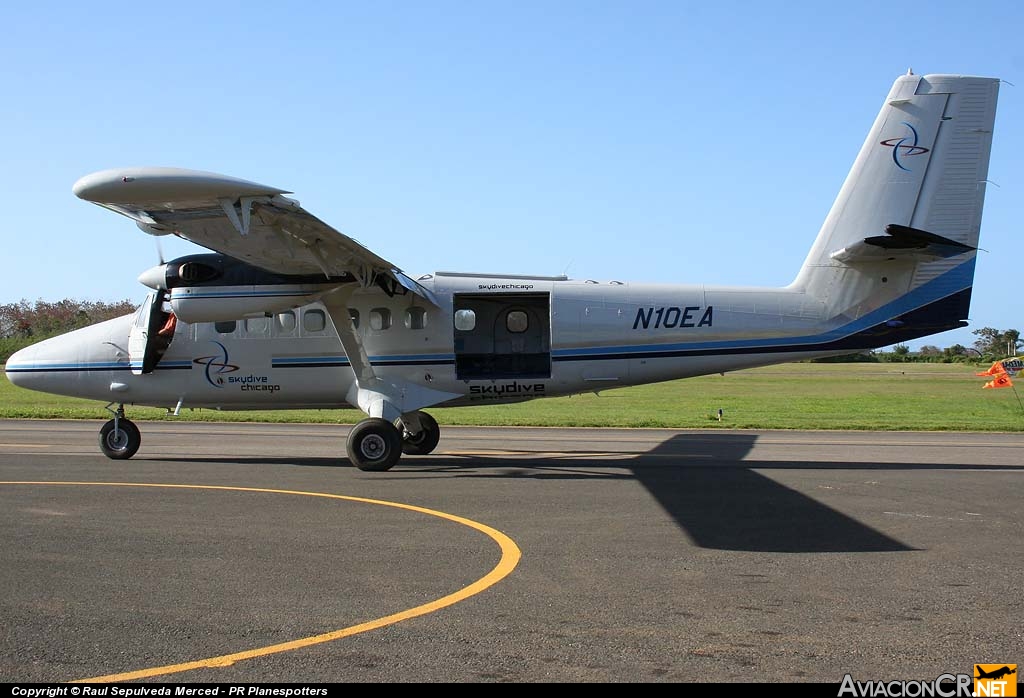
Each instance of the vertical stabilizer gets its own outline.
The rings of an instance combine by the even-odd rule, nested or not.
[[[896,79],[805,262],[790,289],[805,292],[822,301],[830,317],[855,318],[889,305],[900,315],[911,314],[924,334],[960,327],[967,316],[987,178],[999,81],[993,78],[950,75],[907,75]]]

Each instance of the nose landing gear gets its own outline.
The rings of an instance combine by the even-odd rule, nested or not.
[[[131,458],[137,451],[141,444],[141,434],[136,425],[125,417],[123,403],[115,410],[110,410],[110,404],[105,408],[114,414],[114,418],[105,423],[101,428],[99,434],[99,443],[101,451],[109,458],[118,460]]]

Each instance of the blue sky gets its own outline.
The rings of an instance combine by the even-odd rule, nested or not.
[[[605,280],[784,286],[794,278],[894,78],[906,72],[977,74],[1005,79],[1000,95],[981,241],[970,328],[916,341],[911,346],[972,344],[977,327],[1024,328],[1020,302],[1020,212],[1024,134],[1024,6],[1015,2],[842,3],[606,2],[142,3],[16,3],[5,9],[0,52],[0,127],[5,135],[0,182],[8,203],[0,223],[3,269],[0,304],[26,299],[141,300],[146,290],[135,278],[158,259],[155,242],[126,219],[73,197],[70,186],[84,174],[112,167],[150,165],[208,170],[287,189],[306,209],[415,276],[439,270],[567,275]],[[162,238],[165,257],[201,251],[184,241]]]

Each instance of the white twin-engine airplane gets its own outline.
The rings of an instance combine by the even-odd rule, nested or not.
[[[112,459],[130,458],[141,445],[139,429],[125,417],[124,405],[234,410],[357,407],[368,416],[349,431],[347,457],[360,470],[387,471],[405,454],[429,454],[439,442],[439,426],[424,408],[511,402],[669,380],[874,349],[967,325],[999,84],[990,77],[907,74],[896,79],[802,267],[791,284],[777,288],[580,281],[562,277],[440,272],[414,278],[307,212],[281,189],[205,172],[159,168],[110,169],[83,177],[72,187],[76,196],[124,215],[152,235],[176,235],[216,252],[182,257],[143,272],[138,280],[153,290],[136,313],[40,342],[13,355],[5,366],[10,382],[29,389],[106,401],[114,417],[100,429],[100,449]]]

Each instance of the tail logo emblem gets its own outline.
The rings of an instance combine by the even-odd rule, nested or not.
[[[891,138],[880,142],[880,145],[892,148],[892,158],[897,167],[905,171],[912,171],[901,162],[901,158],[928,153],[930,149],[922,146],[918,146],[918,134],[915,128],[910,124],[906,122],[901,123],[910,130],[910,135],[899,138]]]

